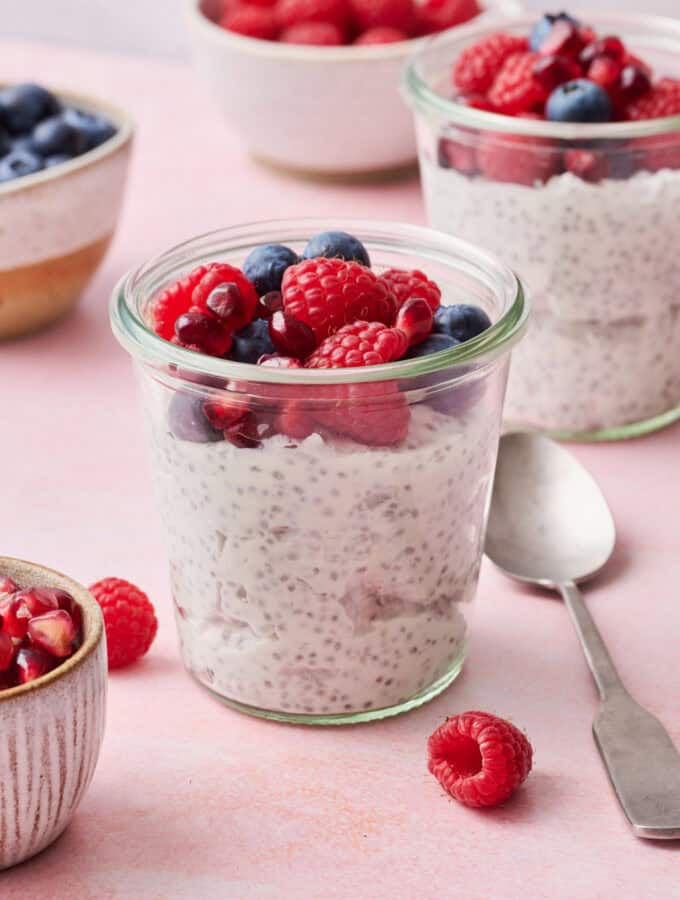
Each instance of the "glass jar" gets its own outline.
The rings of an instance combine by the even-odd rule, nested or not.
[[[470,341],[438,354],[379,366],[333,370],[268,368],[203,356],[160,339],[148,326],[150,307],[159,292],[195,266],[217,260],[239,265],[255,246],[281,242],[298,251],[326,224],[314,219],[249,224],[203,236],[173,249],[124,278],[111,298],[113,332],[136,362],[149,429],[152,473],[166,535],[177,625],[184,664],[197,680],[236,709],[268,718],[314,724],[352,722],[379,718],[413,708],[439,693],[457,676],[465,656],[470,604],[475,594],[511,348],[526,329],[527,303],[518,279],[493,257],[451,237],[427,229],[376,222],[334,221],[332,225],[357,235],[368,249],[376,272],[394,266],[422,269],[441,285],[446,303],[469,302],[485,308],[493,327]],[[205,417],[206,404],[220,404],[234,426],[216,432]]]
[[[415,116],[424,193],[431,225],[479,244],[500,255],[519,274],[532,293],[533,311],[531,333],[514,356],[505,411],[508,423],[541,429],[561,438],[613,439],[645,433],[680,419],[680,255],[672,249],[680,244],[680,116],[644,121],[585,125],[508,117],[468,107],[451,100],[451,67],[463,49],[492,32],[502,31],[527,35],[538,14],[491,25],[467,27],[431,40],[411,61],[405,73],[405,91]],[[652,17],[601,14],[587,17],[600,35],[614,34],[653,67],[656,76],[680,76],[680,23]]]

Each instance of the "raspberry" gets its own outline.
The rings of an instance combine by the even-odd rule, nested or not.
[[[129,582],[118,578],[105,578],[92,585],[89,589],[101,607],[105,625],[109,670],[129,665],[147,652],[157,632],[157,621],[154,609],[146,594]]]
[[[408,300],[417,297],[425,299],[433,312],[439,307],[441,299],[441,291],[436,283],[428,279],[426,275],[420,270],[404,270],[393,268],[383,272],[380,278],[396,298],[398,309]]]
[[[408,348],[408,338],[401,330],[389,327],[380,322],[355,321],[342,327],[338,332],[327,337],[309,357],[304,365],[308,368],[336,368],[378,365],[400,359]]]
[[[453,798],[470,807],[494,806],[506,800],[526,779],[532,767],[532,748],[527,738],[514,725],[489,713],[472,711],[447,719],[428,739],[428,769]]]
[[[529,52],[512,53],[507,57],[495,79],[488,93],[488,99],[502,114],[513,115],[528,111],[545,101],[548,95],[545,89],[533,76],[534,67],[539,58],[537,54]]]
[[[661,118],[680,114],[680,80],[664,78],[657,83],[643,96],[629,105],[626,110],[628,119],[635,120]]]
[[[279,24],[282,29],[287,29],[299,24],[313,22],[331,23],[340,28],[344,36],[348,22],[348,10],[344,0],[280,0],[277,6],[277,15]]]
[[[228,330],[233,331],[238,330],[248,324],[254,317],[258,299],[257,292],[252,284],[239,269],[225,263],[212,263],[195,286],[191,295],[192,305],[198,307],[200,311],[215,311],[209,302],[210,296],[215,289],[223,285],[235,284],[240,295],[241,305],[241,310],[236,314],[232,311],[230,316]]]
[[[407,402],[394,382],[371,382],[332,386],[319,386],[312,396],[324,401],[321,405],[317,404],[305,406],[306,416],[325,429],[368,446],[390,446],[398,444],[406,438],[410,419],[410,412]]]
[[[403,41],[408,40],[408,35],[399,29],[388,27],[375,27],[365,31],[354,41],[355,45],[376,45]]]
[[[195,287],[201,279],[209,270],[211,266],[203,265],[191,271],[187,276],[168,287],[160,294],[154,304],[152,314],[152,326],[157,334],[167,340],[171,340],[175,334],[174,329],[175,322],[180,315],[188,311],[192,304],[191,296]]]
[[[238,5],[233,9],[228,11],[221,19],[219,24],[224,28],[231,31],[248,37],[265,40],[276,40],[279,29],[276,17],[271,7],[261,6],[248,3]]]
[[[448,138],[440,138],[437,150],[438,166],[445,169],[454,169],[464,174],[471,175],[477,173],[477,154],[475,145]]]
[[[416,0],[415,4],[416,24],[416,32],[421,35],[442,31],[453,26],[461,24],[479,15],[483,11],[476,0]]]
[[[359,263],[335,258],[317,258],[304,261],[287,269],[282,282],[282,291],[285,311],[311,327],[319,343],[344,325],[359,319],[392,324],[396,311],[396,301],[392,293],[374,272]]]
[[[344,35],[338,26],[332,23],[314,22],[304,22],[292,26],[284,30],[280,37],[280,42],[295,44],[325,46],[335,46],[344,44]]]
[[[454,65],[452,76],[453,83],[460,92],[467,94],[487,93],[507,57],[514,53],[525,53],[528,49],[528,40],[524,37],[501,33],[497,33],[479,41],[464,50]]]
[[[403,32],[408,32],[411,26],[413,17],[413,8],[411,0],[349,0],[349,6],[354,19],[360,30],[365,30],[377,28],[391,28],[398,29]]]
[[[478,149],[477,159],[480,170],[484,176],[491,180],[532,186],[538,182],[543,183],[559,171],[559,155],[549,140],[518,135],[490,134],[483,138]]]

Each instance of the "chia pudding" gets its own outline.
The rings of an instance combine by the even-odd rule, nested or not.
[[[324,369],[325,347],[364,346],[353,335],[362,323],[340,327],[299,360],[280,355],[282,342],[293,348],[303,318],[296,319],[294,330],[274,312],[267,321],[278,355],[259,357],[257,365],[204,355],[162,339],[147,325],[149,308],[179,311],[182,291],[191,289],[194,303],[207,277],[212,287],[208,309],[233,298],[236,285],[214,287],[216,269],[188,269],[185,245],[126,278],[112,300],[113,330],[136,360],[149,430],[151,467],[166,540],[182,660],[195,678],[228,703],[256,715],[311,723],[357,721],[401,712],[434,697],[457,676],[464,659],[481,558],[511,348],[525,330],[528,306],[516,277],[492,257],[446,235],[408,226],[351,223],[361,238],[345,235],[365,260],[357,278],[370,282],[369,268],[390,277],[400,298],[395,325],[367,324],[361,341],[376,339],[370,358],[395,346],[395,328],[412,348],[394,362]],[[301,251],[299,233],[310,234],[318,223],[307,220],[230,229],[194,244],[193,266],[207,257],[241,265],[231,277],[242,281],[244,272],[263,291],[273,252],[295,279],[326,263]],[[404,298],[409,285],[414,260],[440,284],[448,305],[428,338],[414,312],[424,308],[432,329],[434,315],[422,297],[411,308]],[[252,356],[254,335],[252,322],[235,335],[241,357]],[[439,307],[439,287],[417,271],[417,288]],[[205,339],[222,352],[221,336],[213,329]],[[173,287],[158,295],[158,270]],[[296,291],[299,316],[305,316],[303,291]],[[348,273],[335,258],[330,268]]]

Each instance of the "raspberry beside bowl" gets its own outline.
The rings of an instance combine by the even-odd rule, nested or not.
[[[56,571],[25,561],[0,556],[0,576],[9,576],[21,586],[49,586],[70,592],[82,612],[83,643],[75,653],[47,674],[29,683],[0,692],[0,783],[3,789],[3,801],[0,805],[0,870],[13,866],[35,855],[52,843],[68,825],[93,775],[103,737],[107,680],[106,649],[101,612],[97,604],[85,588]]]
[[[416,160],[416,146],[411,117],[399,94],[400,71],[408,58],[426,39],[420,38],[383,45],[313,46],[280,43],[249,38],[226,30],[215,24],[220,0],[188,0],[188,21],[195,62],[224,113],[241,134],[251,153],[261,160],[304,174],[352,175],[399,169],[410,165]],[[495,13],[511,15],[521,9],[515,0],[486,0],[486,12],[475,21],[483,21]]]
[[[129,160],[133,130],[131,120],[125,112],[97,98],[68,92],[54,91],[60,99],[87,112],[104,113],[116,126],[116,134],[94,149],[69,161],[21,178],[0,184],[0,218],[3,224],[3,239],[0,245],[0,340],[17,337],[37,330],[63,317],[75,307],[83,290],[99,266],[113,237],[120,211]]]

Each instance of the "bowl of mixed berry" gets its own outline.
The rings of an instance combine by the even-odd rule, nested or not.
[[[531,333],[514,358],[505,413],[512,422],[586,440],[639,435],[680,417],[680,261],[668,250],[680,240],[680,23],[652,17],[609,14],[588,16],[559,12],[462,30],[436,39],[414,57],[405,73],[405,92],[415,113],[423,186],[430,221],[435,227],[464,236],[500,254],[530,285],[534,308]]]
[[[73,308],[102,259],[113,236],[120,210],[130,151],[132,127],[125,113],[96,98],[56,92],[32,82],[0,87],[0,214],[3,224],[3,239],[0,243],[0,339],[26,334],[61,318]]]
[[[385,223],[333,222],[294,220],[233,228],[183,244],[125,278],[111,300],[114,332],[135,361],[143,394],[151,448],[152,473],[166,535],[177,624],[185,666],[199,682],[238,709],[275,719],[334,723],[383,717],[423,703],[453,681],[465,657],[469,605],[474,597],[483,541],[484,517],[494,465],[510,351],[526,326],[527,302],[517,278],[495,258],[449,236],[421,228]]]
[[[98,604],[85,588],[51,569],[14,559],[0,557],[0,719],[3,801],[0,805],[0,869],[10,867],[36,854],[55,840],[69,823],[93,775],[104,731],[107,667],[102,615]]]
[[[190,33],[194,60],[229,122],[238,130],[251,153],[261,159],[298,172],[328,174],[368,173],[411,166],[417,157],[412,122],[400,98],[398,87],[401,68],[418,41],[431,34],[495,12],[517,13],[517,0],[263,0],[188,0]]]

